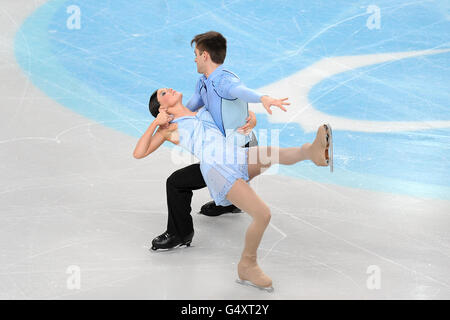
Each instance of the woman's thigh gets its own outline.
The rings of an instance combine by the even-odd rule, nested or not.
[[[255,177],[262,173],[263,171],[268,169],[273,163],[277,163],[278,158],[274,158],[278,156],[278,149],[271,146],[256,146],[254,147],[250,147],[248,151],[248,172],[250,180]]]
[[[231,202],[236,206],[247,213],[254,218],[270,215],[270,210],[264,202],[246,182],[242,179],[238,179],[233,185],[227,195],[227,199]]]

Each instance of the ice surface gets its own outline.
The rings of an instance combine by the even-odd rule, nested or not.
[[[328,77],[304,93],[313,78],[291,78],[327,58],[449,49],[448,2],[378,1],[381,12],[381,28],[371,30],[365,25],[369,15],[366,2],[331,2],[207,1],[184,2],[172,1],[140,3],[117,1],[104,3],[77,1],[81,11],[81,30],[67,30],[67,1],[9,1],[0,10],[0,80],[0,157],[0,298],[5,299],[396,299],[446,299],[450,298],[449,135],[449,127],[403,131],[387,130],[380,132],[351,128],[335,129],[335,174],[306,163],[290,167],[277,167],[251,184],[272,210],[272,219],[262,241],[259,253],[262,268],[273,280],[273,294],[236,284],[237,264],[250,218],[244,213],[212,218],[194,214],[210,198],[206,189],[195,192],[192,204],[195,230],[192,246],[166,252],[149,252],[152,238],[164,232],[166,225],[165,179],[175,170],[184,166],[170,148],[163,148],[150,158],[136,160],[131,155],[138,138],[152,120],[146,106],[150,92],[160,86],[171,86],[183,92],[188,99],[197,78],[190,41],[194,34],[213,29],[224,33],[228,40],[227,64],[252,88],[264,89],[275,95],[282,89],[292,98],[292,117],[282,122],[258,112],[258,129],[279,129],[282,146],[299,145],[314,136],[301,114],[309,102],[314,110],[351,120],[384,121],[449,121],[449,54],[445,52],[372,65]],[[79,290],[74,281],[74,270],[80,270]],[[380,288],[373,280],[379,270]],[[278,85],[289,78],[291,87]]]

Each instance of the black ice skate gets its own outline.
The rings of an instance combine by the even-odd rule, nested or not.
[[[214,201],[210,201],[202,206],[200,212],[198,213],[208,216],[217,216],[228,213],[238,213],[242,212],[240,209],[233,205],[225,206],[217,206]]]
[[[187,236],[182,239],[176,235],[169,234],[167,231],[153,239],[151,248],[152,250],[163,249],[171,249],[176,247],[180,247],[184,245],[188,247],[190,246],[194,233],[195,232],[193,232]]]

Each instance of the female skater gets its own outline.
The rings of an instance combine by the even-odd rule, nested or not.
[[[246,182],[255,177],[275,163],[290,165],[305,160],[311,160],[318,166],[325,166],[332,165],[332,131],[329,125],[320,126],[313,144],[306,143],[300,147],[282,148],[273,146],[242,148],[228,142],[216,125],[210,114],[204,107],[197,112],[192,112],[182,104],[182,94],[172,89],[163,88],[157,90],[152,94],[149,105],[150,112],[156,118],[138,142],[134,152],[134,157],[140,159],[145,157],[152,153],[166,140],[185,148],[200,160],[201,171],[210,193],[217,205],[227,205],[231,203],[247,213],[253,218],[246,232],[244,249],[238,264],[238,282],[255,286],[269,291],[273,290],[271,278],[265,274],[257,264],[257,251],[264,232],[271,218],[270,209]]]

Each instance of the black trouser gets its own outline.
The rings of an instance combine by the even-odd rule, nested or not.
[[[171,174],[167,180],[166,184],[168,215],[167,231],[171,234],[175,234],[183,238],[193,232],[193,222],[190,214],[191,210],[191,201],[193,193],[192,191],[204,188],[206,185],[200,170],[200,164],[197,163],[178,170]]]
[[[185,237],[194,231],[192,218],[190,214],[192,209],[191,207],[192,191],[204,188],[206,185],[200,170],[200,164],[196,163],[178,170],[171,174],[167,180],[166,186],[168,213],[168,218],[167,231],[171,234],[175,234],[183,238]],[[244,146],[247,147],[257,145],[256,137],[253,137],[253,140]]]

